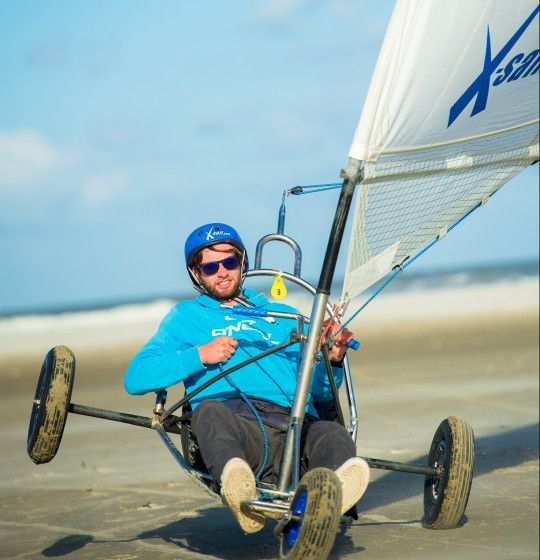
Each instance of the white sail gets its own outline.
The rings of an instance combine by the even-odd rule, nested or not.
[[[431,0],[397,0],[349,154],[353,158],[364,162],[364,179],[359,186],[342,299],[348,301],[416,253],[488,197],[521,170],[538,159],[539,87],[540,61],[539,38],[539,6],[537,0]]]

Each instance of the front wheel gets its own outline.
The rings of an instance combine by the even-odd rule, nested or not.
[[[47,354],[43,363],[37,385],[31,413],[27,442],[27,452],[31,459],[37,464],[47,463],[53,459],[58,449],[62,437],[70,402],[75,371],[75,358],[73,352],[65,346],[58,346],[51,349]]]
[[[342,490],[340,481],[334,472],[325,468],[317,468],[307,472],[301,480],[294,494],[289,512],[290,519],[281,532],[280,555],[280,560],[326,560],[334,544],[339,524],[342,499]]]
[[[466,420],[451,415],[440,424],[434,436],[430,449],[428,462],[430,466],[442,468],[443,472],[440,477],[430,476],[426,477],[424,488],[424,525],[429,528],[436,529],[449,529],[457,527],[466,509],[471,487],[473,474],[475,446],[474,435],[471,427]]]

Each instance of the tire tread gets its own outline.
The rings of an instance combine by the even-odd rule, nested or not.
[[[36,398],[40,400],[39,405],[33,404],[38,408],[33,410],[32,414],[38,414],[34,425],[31,420],[28,438],[27,450],[31,459],[37,464],[47,463],[53,459],[58,449],[63,434],[71,396],[75,366],[75,358],[72,351],[67,346],[56,346],[46,355],[36,394]]]
[[[457,527],[462,518],[466,508],[472,483],[474,464],[474,435],[471,427],[464,419],[454,416],[450,416],[441,423],[435,435],[432,448],[441,432],[446,437],[449,448],[450,458],[445,475],[447,481],[443,492],[434,508],[425,507],[425,515],[424,522],[427,527],[434,529],[448,529]],[[426,502],[429,502],[429,498],[425,497]],[[425,491],[430,492],[430,486]]]
[[[308,471],[300,482],[299,489],[303,487],[307,489],[308,495],[308,501],[300,533],[296,542],[292,548],[285,553],[281,545],[280,550],[280,560],[326,560],[333,546],[336,537],[340,519],[340,508],[342,499],[341,492],[341,484],[333,471],[321,467]]]

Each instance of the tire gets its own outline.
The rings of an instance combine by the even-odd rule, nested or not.
[[[301,516],[300,522],[290,521],[281,534],[280,555],[280,560],[326,560],[333,546],[339,526],[342,497],[341,483],[333,471],[323,468],[317,468],[307,472],[300,482],[291,502],[291,513]]]
[[[434,436],[429,453],[429,466],[445,468],[442,477],[426,477],[424,488],[424,526],[433,529],[449,529],[456,528],[459,524],[465,511],[469,497],[473,476],[475,445],[473,430],[466,420],[458,417],[451,416],[441,422]]]
[[[73,352],[65,346],[58,346],[51,349],[47,354],[43,363],[38,381],[30,419],[27,442],[27,452],[34,463],[39,464],[46,463],[52,460],[57,453],[64,429],[71,397],[75,371],[75,358]]]

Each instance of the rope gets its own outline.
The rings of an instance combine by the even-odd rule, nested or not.
[[[387,279],[351,316],[347,321],[343,323],[339,329],[334,335],[335,336],[355,319],[361,311],[365,309],[369,303],[385,289],[388,285],[392,281],[418,258],[428,250],[442,238],[438,236],[404,264],[396,266],[392,274]],[[321,183],[323,184],[299,185],[292,188],[283,193],[283,204],[285,204],[285,198],[289,195],[294,195],[311,194],[324,191],[337,189],[342,187],[342,183]],[[451,231],[464,220],[473,212],[483,204],[479,203],[448,228],[447,233]]]
[[[264,425],[261,418],[259,414],[245,393],[238,387],[234,381],[227,376],[226,378],[230,385],[235,389],[254,415],[258,423],[261,430],[263,436],[264,446],[264,453],[263,460],[261,466],[256,475],[256,483],[260,482],[261,477],[266,467],[268,459],[269,451],[269,446],[268,439]],[[221,371],[223,366],[220,363],[220,369]]]
[[[324,191],[337,189],[342,187],[342,183],[325,183],[323,184],[317,184],[300,186],[296,186],[285,192],[288,194],[298,195],[307,194],[311,194]]]
[[[263,474],[268,460],[269,450],[269,445],[266,431],[263,423],[261,418],[259,414],[247,396],[241,391],[239,390],[241,397],[253,413],[258,423],[262,433],[264,442],[264,452],[263,461],[259,470],[256,476],[256,483],[260,482],[261,477]]]
[[[353,313],[353,314],[346,322],[342,324],[340,328],[334,335],[335,336],[344,328],[351,323],[351,322],[372,300],[383,291],[386,286],[417,259],[427,251],[441,239],[441,236],[438,236],[411,258],[404,264],[396,266],[393,272],[390,276],[376,291],[373,295],[369,297],[359,309]],[[484,203],[479,203],[465,214],[447,229],[447,233],[449,233],[476,210]]]
[[[348,320],[342,324],[338,331],[334,335],[336,335],[354,320],[357,315],[377,296],[386,288],[388,284],[392,281],[420,256],[440,239],[436,238],[425,247],[405,264],[404,265],[395,267],[393,272],[381,286],[362,304],[358,310],[354,312]]]

